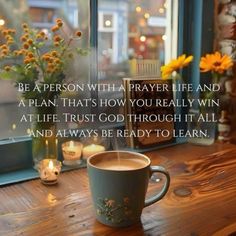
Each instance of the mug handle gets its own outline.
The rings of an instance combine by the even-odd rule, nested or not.
[[[148,199],[145,200],[144,208],[145,207],[149,206],[156,202],[160,200],[164,197],[167,192],[169,188],[170,182],[170,176],[168,172],[164,167],[158,166],[151,166],[150,169],[151,173],[150,176],[151,178],[152,174],[156,172],[161,173],[166,176],[166,181],[162,189],[158,194],[153,196]]]

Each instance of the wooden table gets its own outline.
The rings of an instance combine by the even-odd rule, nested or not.
[[[152,160],[152,164],[159,164],[165,166],[170,172],[172,181],[170,189],[166,197],[158,203],[144,209],[142,216],[142,224],[137,225],[127,228],[120,229],[110,228],[102,225],[95,220],[91,203],[91,199],[88,187],[88,179],[86,169],[73,171],[61,174],[59,185],[47,187],[41,184],[39,180],[29,181],[24,183],[7,186],[0,189],[0,236],[14,235],[47,236],[97,235],[101,236],[126,235],[151,235],[155,236],[159,235],[190,236],[205,235],[224,236],[236,231],[236,146],[232,145],[222,145],[216,144],[207,147],[193,146],[186,144],[147,153]],[[148,195],[161,186],[161,182],[150,184]]]

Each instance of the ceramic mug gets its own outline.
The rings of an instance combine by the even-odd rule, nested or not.
[[[164,197],[168,190],[170,183],[170,177],[166,169],[160,166],[151,166],[151,160],[145,155],[133,152],[119,151],[108,151],[96,154],[90,157],[87,162],[88,172],[91,192],[97,220],[103,224],[115,227],[125,227],[139,222],[143,208],[148,206],[158,201]],[[150,178],[154,172],[162,174],[167,178],[161,191],[152,197],[145,200],[148,184]]]

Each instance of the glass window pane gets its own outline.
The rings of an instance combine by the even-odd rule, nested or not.
[[[137,0],[98,0],[98,75],[99,83],[106,83],[115,84],[117,87],[122,84],[122,78],[132,76],[151,76],[160,77],[160,68],[171,55],[170,54],[174,47],[171,37],[174,32],[171,27],[173,18],[173,6],[170,4],[174,1],[164,0],[147,0],[143,1]],[[123,96],[122,92],[118,93],[99,92],[99,97],[114,97],[118,98]],[[120,112],[121,107],[117,107],[111,112]]]
[[[64,22],[64,33],[68,36],[73,35],[75,31],[79,30],[83,32],[83,37],[77,41],[78,47],[89,48],[89,0],[11,0],[2,0],[0,3],[0,19],[5,23],[0,26],[1,28],[5,27],[14,28],[20,31],[22,22],[26,22],[31,26],[44,31],[51,38],[50,29],[55,23],[55,18],[61,18]],[[0,140],[4,138],[26,135],[30,128],[30,124],[26,123],[20,123],[19,121],[22,115],[30,112],[30,110],[26,108],[17,108],[20,96],[12,81],[5,81],[0,79]],[[88,57],[86,58],[76,57],[71,64],[67,78],[67,81],[73,82],[78,80],[82,83],[87,83],[89,76],[89,68]],[[63,111],[72,113],[73,109],[59,107],[58,112],[59,114]],[[60,123],[59,128],[62,127],[64,129],[71,125],[70,123],[65,123],[67,124]],[[0,36],[0,44],[3,44],[4,41],[2,36]],[[7,62],[2,60],[0,63],[4,64]],[[72,95],[65,94],[67,97]],[[80,95],[73,95],[74,97]]]

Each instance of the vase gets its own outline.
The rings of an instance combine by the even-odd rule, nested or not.
[[[213,109],[208,109],[207,112],[203,111],[199,109],[189,109],[189,114],[193,116],[193,120],[189,121],[188,123],[188,127],[187,127],[189,132],[192,136],[188,138],[188,142],[192,144],[206,146],[211,145],[215,142],[216,134],[216,128],[217,124],[216,113]],[[205,120],[199,120],[199,117],[201,117]]]
[[[50,116],[52,117],[56,112],[56,108],[54,107],[48,107],[42,106],[44,107],[39,107],[35,108],[35,116],[36,120],[33,124],[32,141],[32,152],[34,167],[36,169],[38,169],[39,163],[44,159],[57,159],[58,155],[58,141],[56,137],[57,127],[56,122],[55,122],[51,119],[47,118]]]

